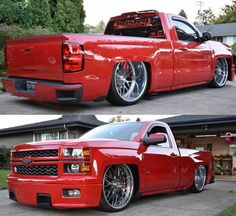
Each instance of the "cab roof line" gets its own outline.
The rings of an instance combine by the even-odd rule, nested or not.
[[[144,10],[142,11],[137,11],[129,12],[121,14],[121,16],[133,15],[141,13],[160,13],[156,10]]]

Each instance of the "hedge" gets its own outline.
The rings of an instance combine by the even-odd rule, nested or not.
[[[0,147],[0,169],[9,169],[10,167],[10,153],[11,149],[7,148],[3,146],[4,147]]]
[[[0,24],[0,77],[6,75],[5,70],[4,51],[6,40],[11,39],[29,37],[31,37],[35,35],[44,35],[52,33],[47,29],[41,27],[37,27],[30,29],[24,29],[18,26],[9,26],[4,24]]]

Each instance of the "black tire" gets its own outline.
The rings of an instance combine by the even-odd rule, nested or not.
[[[134,181],[133,174],[131,170],[127,165],[123,164],[119,165],[115,165],[109,166],[106,170],[104,174],[102,186],[102,194],[99,208],[104,211],[111,212],[116,212],[124,210],[128,205],[132,199],[133,198],[134,188]],[[124,181],[127,181],[128,178],[127,186],[127,190],[125,193],[125,185]],[[116,170],[120,170],[121,171],[116,171]]]
[[[193,184],[191,188],[190,187],[190,192],[197,193],[199,193],[203,191],[206,183],[206,167],[202,165],[200,165],[196,167],[195,172]],[[200,179],[201,177],[201,181]]]
[[[225,86],[228,79],[229,73],[229,69],[227,59],[223,58],[219,58],[221,59],[217,59],[216,63],[216,67],[214,75],[210,83],[209,82],[209,87],[216,88],[221,88]]]
[[[140,101],[143,97],[146,92],[146,91],[148,84],[148,74],[147,69],[144,63],[142,62],[120,62],[115,65],[112,75],[112,78],[110,87],[109,92],[107,97],[107,101],[115,105],[120,106],[126,106],[133,105]],[[127,72],[127,71],[131,71],[132,72]]]

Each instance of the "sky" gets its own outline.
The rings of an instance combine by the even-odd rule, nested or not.
[[[1,129],[18,126],[23,125],[40,122],[50,120],[56,119],[61,117],[61,115],[0,115],[0,129]],[[137,121],[135,120],[139,117],[142,121],[155,120],[170,117],[172,117],[169,115],[124,115],[123,118],[127,118],[131,120],[129,121]],[[107,122],[113,117],[117,115],[97,115],[96,117],[100,120],[106,122]]]
[[[125,12],[144,10],[154,9],[163,12],[178,14],[182,8],[184,9],[190,21],[194,22],[198,12],[199,8],[197,5],[197,0],[181,0],[175,1],[177,0],[84,0],[84,2],[86,13],[86,19],[85,23],[92,25],[97,25],[101,20],[108,21],[110,17],[118,15]],[[203,9],[208,9],[210,6],[216,15],[219,15],[224,5],[232,3],[232,0],[201,0],[204,5]]]

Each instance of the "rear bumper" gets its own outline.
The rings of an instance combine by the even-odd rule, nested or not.
[[[102,184],[95,184],[87,183],[89,184],[81,183],[85,181],[77,180],[70,180],[66,179],[62,180],[30,179],[25,179],[13,177],[8,177],[8,182],[9,198],[23,204],[35,206],[45,207],[64,208],[75,208],[94,207],[99,205],[102,189]],[[63,196],[63,189],[79,189],[81,193],[80,197],[76,198],[66,197]],[[47,196],[45,203],[40,203],[39,196]]]
[[[45,81],[37,80],[33,80],[17,78],[2,78],[2,82],[6,92],[16,96],[29,98],[33,100],[40,101],[48,102],[67,103],[76,103],[80,101],[83,93],[83,87],[81,84],[73,85],[68,85],[58,82]],[[33,85],[35,86],[34,90],[26,90],[26,82],[29,81],[36,83]]]

